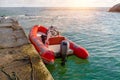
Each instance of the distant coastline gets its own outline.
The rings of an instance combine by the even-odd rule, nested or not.
[[[5,9],[10,8],[8,9],[17,8],[21,9],[19,8],[24,9],[22,8],[27,9],[31,8],[34,9],[38,8],[42,10],[89,10],[100,9],[104,9],[102,8],[107,9],[111,8],[109,7],[0,7],[0,9]]]
[[[109,7],[0,7],[0,13],[1,11],[0,16],[10,16],[19,15],[23,15],[27,14],[30,15],[34,15],[39,16],[40,14],[39,13],[43,11],[97,11],[95,10],[100,11],[107,11],[111,8]],[[33,13],[33,11],[35,12],[37,13]]]

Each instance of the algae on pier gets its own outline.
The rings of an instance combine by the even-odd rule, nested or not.
[[[18,23],[16,20],[10,19],[2,19],[1,23],[0,24],[0,80],[53,80],[53,79],[50,73],[45,66],[42,61],[39,55],[32,45],[28,40],[22,28]]]

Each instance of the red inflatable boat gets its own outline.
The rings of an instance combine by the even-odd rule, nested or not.
[[[60,57],[64,58],[62,59],[64,60],[67,55],[69,55],[73,54],[80,58],[86,59],[87,57],[88,59],[89,54],[87,50],[84,48],[80,46],[69,40],[63,36],[60,35],[59,32],[58,32],[54,29],[55,30],[51,30],[43,26],[35,25],[31,30],[29,36],[29,38],[31,42],[39,53],[44,62],[48,64],[54,63],[55,59],[55,58]]]

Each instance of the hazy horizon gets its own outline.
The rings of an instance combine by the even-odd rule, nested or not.
[[[16,0],[18,1],[12,0],[0,0],[0,7],[111,7],[115,5],[116,4],[120,3],[120,0],[107,0],[103,1],[99,0],[64,0],[66,1],[60,0]]]

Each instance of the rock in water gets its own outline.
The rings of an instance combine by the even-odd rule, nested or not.
[[[42,61],[39,55],[32,45],[33,44],[30,44],[22,28],[18,23],[16,20],[10,19],[0,18],[0,80],[53,80],[53,79],[50,73],[45,66]]]
[[[120,12],[120,3],[116,5],[111,8],[110,8],[109,12]]]

